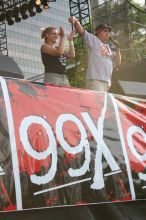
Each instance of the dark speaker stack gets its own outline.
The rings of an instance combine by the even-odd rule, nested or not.
[[[24,75],[23,75],[21,70],[17,64],[14,60],[13,58],[7,56],[1,55],[0,56],[0,76],[14,78],[19,78],[23,79],[24,77]]]

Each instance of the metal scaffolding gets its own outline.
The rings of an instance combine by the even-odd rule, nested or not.
[[[82,26],[84,26],[88,24],[90,24],[90,17],[89,2],[88,0],[69,0],[70,11],[70,15],[73,16],[75,16],[80,22]]]
[[[5,21],[1,21],[0,24],[0,53],[1,55],[5,55],[8,56],[7,42],[6,29],[6,25]]]
[[[12,12],[16,6],[26,2],[25,0],[4,0],[0,2],[0,54],[3,55],[9,56],[8,55],[7,42],[6,25],[6,21],[8,15],[10,18],[10,14],[6,14],[10,11]]]
[[[0,6],[0,54],[8,55],[7,44],[6,29],[5,19],[4,21],[3,19],[4,5],[4,1],[1,1]]]
[[[35,0],[4,0],[0,1],[0,54],[9,56],[8,55],[7,43],[6,24],[7,23],[10,25],[14,25],[14,19],[16,23],[17,22],[21,21],[21,17],[17,17],[18,13],[21,13],[22,18],[23,19],[25,19],[29,16],[25,14],[25,10],[29,10],[30,16],[33,16],[37,13],[35,12],[39,13],[43,10],[40,7],[42,4],[45,10],[46,9],[48,5],[45,5],[50,3],[48,2],[56,2],[56,0],[52,0],[40,1],[40,3],[41,4],[37,5]],[[36,12],[33,11],[33,8],[36,7]],[[21,12],[21,8],[23,12],[22,13]]]
[[[8,19],[10,19],[12,13],[16,7],[19,7],[23,5],[23,4],[27,4],[32,1],[26,0],[4,0],[0,2],[0,54],[7,55],[8,55],[7,43],[6,28],[6,20],[8,24],[7,17],[7,12],[8,14]],[[90,24],[90,18],[89,1],[87,0],[69,0],[70,11],[70,15],[73,16],[75,16],[80,22],[83,26],[89,25],[87,29],[90,31],[90,25],[87,24]],[[54,2],[57,0],[50,0],[47,2]],[[12,22],[11,24],[13,24],[13,21],[12,20],[9,22]]]

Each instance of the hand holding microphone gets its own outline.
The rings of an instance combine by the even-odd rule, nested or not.
[[[115,51],[118,51],[120,49],[120,45],[118,41],[112,38],[114,37],[110,36],[109,39],[109,41],[114,45],[111,45]]]

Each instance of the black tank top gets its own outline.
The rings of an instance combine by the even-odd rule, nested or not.
[[[44,53],[41,50],[42,61],[44,65],[45,69],[46,74],[47,73],[51,72],[49,73],[65,74],[66,74],[66,57],[65,55],[55,56]]]

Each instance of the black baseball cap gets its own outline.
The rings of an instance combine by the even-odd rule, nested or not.
[[[109,25],[105,24],[100,24],[96,27],[95,31],[101,30],[104,29],[108,29],[110,33],[112,30],[112,29]]]

